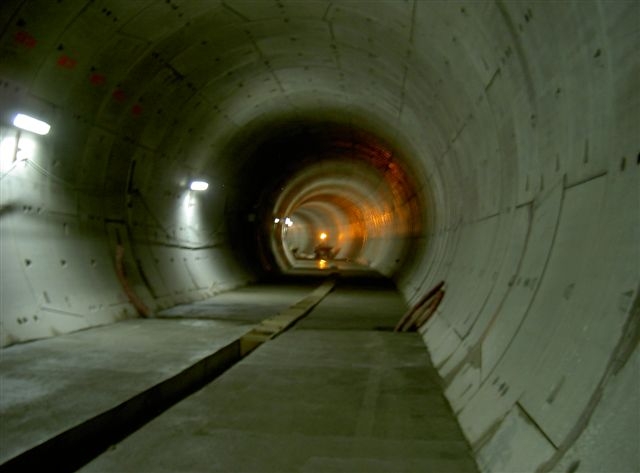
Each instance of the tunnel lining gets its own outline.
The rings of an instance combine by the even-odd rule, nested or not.
[[[639,223],[637,167],[628,164],[637,154],[638,95],[636,91],[638,1],[529,4],[518,2],[374,2],[362,8],[318,2],[261,3],[260,8],[235,0],[234,13],[219,3],[152,4],[110,0],[109,17],[94,3],[8,0],[0,38],[1,136],[15,135],[10,115],[19,108],[50,121],[53,129],[24,167],[3,176],[1,213],[2,289],[2,345],[7,345],[134,317],[113,270],[113,227],[129,227],[134,258],[124,264],[147,275],[132,282],[155,310],[206,297],[251,280],[269,263],[231,247],[237,241],[249,249],[260,245],[248,220],[268,197],[244,195],[261,177],[248,137],[262,143],[288,122],[337,121],[353,130],[361,126],[401,150],[418,185],[414,203],[424,224],[396,281],[409,302],[417,300],[435,281],[446,279],[450,292],[423,335],[467,436],[474,438],[506,412],[512,413],[479,454],[488,470],[533,467],[546,462],[547,450],[527,453],[528,436],[502,436],[509,427],[526,429],[512,397],[517,387],[523,390],[523,404],[557,445],[580,416],[575,402],[567,407],[566,396],[593,393],[600,380],[598,370],[622,336],[637,291]],[[588,432],[601,440],[589,448],[616,462],[604,449],[607,437],[616,438],[626,453],[638,435],[630,415],[616,428],[593,415]],[[193,198],[185,213],[186,185],[194,173],[210,179],[210,193]],[[528,362],[527,353],[538,337],[546,341],[530,380],[513,367]],[[632,405],[636,392],[618,393],[621,378],[610,377],[605,392]],[[509,391],[479,385],[492,370]],[[571,372],[549,406],[544,402],[558,385],[561,368]],[[598,407],[615,416],[614,403],[604,397]],[[600,464],[582,451],[581,469]],[[130,208],[131,189],[138,189],[150,208],[135,198]],[[551,260],[555,264],[543,274],[534,262]],[[640,460],[631,452],[623,460],[637,470]],[[588,445],[585,429],[571,455]],[[553,327],[557,336],[539,337],[540,327]],[[511,463],[503,464],[495,451],[509,451]],[[137,163],[132,182],[126,182],[132,160]],[[570,329],[574,320],[584,325],[581,334]],[[242,180],[254,164],[254,182]],[[575,354],[564,351],[569,339]],[[515,336],[514,321],[524,327]],[[524,316],[520,307],[535,307]],[[557,226],[559,239],[550,238]]]

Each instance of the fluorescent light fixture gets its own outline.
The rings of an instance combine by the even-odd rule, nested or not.
[[[24,130],[35,133],[41,135],[47,135],[51,128],[49,124],[45,122],[23,114],[18,113],[15,117],[13,121],[13,125]]]
[[[274,223],[276,223],[276,224],[280,222],[280,218],[275,217],[277,218],[274,219]]]
[[[190,185],[190,189],[196,191],[203,191],[207,190],[209,185],[207,182],[203,181],[192,181]]]

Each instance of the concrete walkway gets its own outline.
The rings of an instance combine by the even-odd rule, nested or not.
[[[160,312],[159,316],[163,318],[186,319],[208,319],[221,321],[242,322],[255,324],[287,308],[306,296],[321,282],[318,278],[307,283],[291,284],[264,284],[252,285],[221,293],[210,299],[189,304],[180,305]]]
[[[284,286],[280,287],[256,285],[221,294],[209,300],[176,308],[169,312],[168,319],[137,319],[57,337],[8,347],[0,351],[0,464],[119,406],[211,356],[246,333],[262,318],[274,315],[283,308],[296,303],[314,289],[314,285]],[[197,318],[183,317],[196,312]]]
[[[0,463],[5,461],[72,427],[117,405],[184,369],[227,344],[249,330],[251,326],[213,321],[194,321],[130,320],[107,326],[12,347],[2,350],[0,386]]]
[[[352,283],[341,286],[327,297],[302,321],[291,330],[266,343],[206,387],[176,405],[85,466],[81,472],[173,472],[177,471],[266,472],[475,472],[476,468],[467,445],[442,394],[437,374],[431,366],[423,343],[417,334],[399,334],[388,331],[406,310],[398,293],[376,281],[373,285]]]

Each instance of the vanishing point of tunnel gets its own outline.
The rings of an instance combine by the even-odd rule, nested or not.
[[[2,0],[0,14],[0,471],[84,471],[638,473],[640,464],[640,1],[628,0]]]

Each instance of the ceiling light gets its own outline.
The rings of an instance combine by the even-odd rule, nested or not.
[[[41,135],[47,135],[51,128],[49,124],[45,122],[23,114],[17,114],[13,121],[13,125],[17,127],[25,130],[31,132]]]
[[[203,181],[192,181],[190,185],[190,189],[196,191],[202,191],[207,190],[209,185],[207,182]]]

